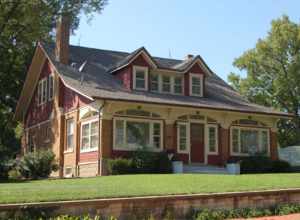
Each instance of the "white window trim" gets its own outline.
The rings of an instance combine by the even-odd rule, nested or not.
[[[99,118],[87,121],[81,123],[80,140],[80,153],[84,153],[89,152],[98,151],[98,148],[99,146],[92,148],[84,149],[83,151],[82,146],[82,135],[83,131],[82,127],[87,124],[90,124],[89,128],[91,133],[91,123],[100,121],[97,119]],[[100,142],[99,136],[100,137],[99,133],[99,129],[98,131],[98,146]],[[90,136],[91,136],[89,133],[89,146],[90,144],[91,140]]]
[[[152,91],[150,87],[150,90],[150,91],[156,93],[171,94],[180,95],[184,95],[184,77],[180,76],[175,76],[160,74],[154,73],[153,75],[157,75],[158,77],[158,89],[157,91],[153,90]],[[163,76],[166,76],[170,78],[170,92],[163,91]],[[176,78],[179,77],[181,78],[181,86],[182,90],[181,93],[176,93],[175,90],[175,78]],[[150,82],[150,86],[151,86],[151,81]],[[151,76],[150,79],[151,80]]]
[[[218,155],[219,153],[219,138],[218,125],[216,124],[206,124],[205,141],[206,151],[208,155]],[[213,128],[211,127],[215,128],[216,132],[216,147],[215,151],[210,151],[209,146],[209,128]]]
[[[156,93],[160,93],[161,91],[161,75],[159,74],[155,74],[151,73],[153,74],[150,74],[149,80],[150,78],[150,84],[149,82],[150,86],[150,91]],[[151,75],[159,77],[158,78],[158,83],[157,81],[158,85],[158,90],[152,90],[152,86]]]
[[[146,91],[148,90],[148,67],[138,66],[133,66],[133,89],[137,90]],[[139,69],[139,71],[144,71],[145,77],[145,87],[143,88],[136,88],[136,73]]]
[[[172,93],[178,95],[183,95],[184,93],[184,78],[179,76],[173,76],[171,81],[172,83]],[[175,90],[175,78],[181,78],[181,86],[182,90],[181,93],[176,93]]]
[[[50,101],[54,99],[55,85],[54,75],[52,72],[48,77],[49,81],[48,82],[48,100]],[[52,97],[50,97],[50,78],[52,81]]]
[[[39,80],[37,91],[38,89],[38,106],[40,106],[46,103],[48,99],[48,94],[47,81],[47,77],[45,77]],[[44,81],[46,81],[46,96],[44,101],[43,97],[44,85]],[[39,86],[41,86],[41,90],[39,90]],[[41,96],[41,100],[40,101],[39,96]]]
[[[177,122],[177,153],[191,154],[190,153],[190,123],[186,122]],[[186,145],[186,150],[180,150],[180,132],[179,125],[186,125],[187,143],[186,141],[187,147]]]
[[[47,77],[45,77],[41,80],[42,84],[42,97],[41,104],[45,104],[47,102],[48,98],[48,84]],[[45,97],[45,101],[44,98],[44,89],[46,92]],[[45,84],[43,83],[46,82]]]
[[[73,139],[77,138],[75,137],[75,133],[76,125],[74,118],[69,118],[67,119],[66,120],[66,148],[64,152],[65,153],[69,153],[74,152],[74,149],[76,145],[76,141],[74,139],[73,141],[74,147],[73,145],[71,149],[68,149],[68,134],[69,136],[68,131],[68,121],[73,121],[73,131],[72,136],[73,134]],[[81,139],[80,140],[81,142]]]
[[[125,144],[127,139],[127,135],[126,126],[127,121],[147,122],[150,123],[150,144],[152,147],[153,143],[153,123],[159,123],[160,125],[160,148],[158,149],[154,148],[148,148],[147,150],[155,152],[159,152],[163,150],[163,131],[164,129],[162,120],[158,120],[148,119],[150,120],[138,118],[124,117],[114,117],[113,122],[113,150],[128,151],[134,151],[138,149],[137,147],[127,146],[125,147],[127,148],[121,148],[116,146],[116,121],[119,120],[123,121],[124,131],[123,140],[124,146]]]
[[[203,74],[199,74],[191,73],[189,75],[189,92],[190,96],[204,97],[203,96],[203,88],[204,90],[203,85],[204,85],[203,80]],[[192,91],[192,79],[195,78],[199,78],[200,80],[201,87],[200,92],[200,94],[193,94]]]
[[[267,141],[268,145],[267,150],[267,156],[270,156],[270,135],[269,128],[259,128],[255,127],[239,126],[231,126],[230,131],[230,154],[233,156],[250,156],[250,154],[248,153],[240,153],[241,151],[241,146],[240,135],[238,140],[239,146],[239,153],[233,152],[233,138],[232,140],[233,133],[233,129],[237,129],[242,130],[240,129],[249,130],[255,130],[259,132],[260,133],[262,131],[266,131],[267,133]],[[259,148],[261,145],[261,140],[259,137]]]

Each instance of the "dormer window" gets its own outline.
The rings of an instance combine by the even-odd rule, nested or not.
[[[159,75],[155,74],[157,75],[151,74],[150,76],[151,86],[150,84],[151,91],[155,92],[159,92]]]
[[[169,76],[163,76],[162,79],[162,92],[169,93],[171,93],[171,77]]]
[[[133,89],[146,91],[147,89],[148,91],[148,69],[147,67],[135,66],[133,68]]]
[[[190,95],[193,96],[197,96],[202,97],[203,95],[203,75],[201,74],[196,74],[190,73]]]
[[[174,93],[177,94],[182,94],[183,90],[183,84],[182,86],[183,82],[182,77],[174,77]]]

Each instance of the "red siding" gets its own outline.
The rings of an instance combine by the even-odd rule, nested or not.
[[[91,152],[80,153],[79,156],[79,162],[82,163],[89,162],[93,162],[98,161],[98,151],[93,151]]]
[[[150,67],[150,66],[146,60],[143,56],[144,55],[139,55],[130,65],[118,71],[117,70],[116,77],[121,80],[125,88],[130,89],[132,89],[133,84],[132,81],[132,73],[133,69],[132,66],[134,65],[141,66]]]
[[[51,114],[53,107],[53,100],[51,101],[47,101],[45,104],[38,106],[38,100],[37,87],[39,86],[36,86],[34,93],[28,108],[26,117],[25,118],[25,127],[33,126],[34,125],[46,120],[48,120]],[[50,75],[52,71],[51,66],[47,60],[44,65],[39,79],[41,79]]]
[[[68,111],[81,107],[90,103],[91,103],[91,100],[77,93],[71,89],[63,85],[62,86],[61,88],[60,99],[63,103],[64,111]]]
[[[195,64],[190,68],[188,72],[185,73],[184,80],[184,89],[185,87],[184,92],[187,97],[189,94],[190,87],[189,82],[189,77],[190,79],[189,75],[191,75],[188,73],[194,73],[203,74],[203,86],[204,84],[203,96],[205,93],[205,74],[201,67],[197,63]]]

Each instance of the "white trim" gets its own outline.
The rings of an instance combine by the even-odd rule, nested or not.
[[[206,151],[205,149],[206,154],[206,158],[209,155],[218,155],[219,153],[219,138],[218,125],[216,124],[206,124],[205,141],[205,145]],[[209,128],[215,128],[215,136],[216,142],[215,151],[209,151]]]
[[[183,76],[173,75],[168,75],[156,73],[150,73],[150,77],[149,78],[150,82],[149,84],[150,86],[149,91],[156,93],[169,94],[180,95],[184,95],[184,78]],[[163,77],[169,77],[170,79],[170,90],[169,92],[163,91]],[[151,79],[151,75],[158,76],[158,90],[152,90],[151,84],[152,86]],[[182,87],[181,93],[175,93],[175,78],[180,78],[181,80],[181,89]]]
[[[90,162],[79,162],[78,165],[84,165],[95,164],[99,162],[97,161],[92,161]]]
[[[189,154],[189,159],[190,157],[190,123],[188,122],[179,122],[179,120],[176,124],[177,130],[177,153]],[[186,127],[186,150],[180,150],[180,128],[179,130],[180,125],[185,125]]]
[[[64,153],[69,153],[74,151],[74,148],[76,144],[75,139],[75,130],[76,124],[74,119],[73,117],[71,118],[66,119],[66,147]],[[68,140],[68,136],[72,136],[73,138],[73,144],[69,149],[68,144],[69,144]],[[68,123],[71,122],[72,122],[72,130],[70,134],[67,132],[69,131],[68,128]]]
[[[190,67],[182,72],[187,72],[193,67],[195,63],[198,63],[202,68],[203,69],[204,69],[206,73],[210,76],[214,73],[206,67],[208,66],[206,66],[204,60],[202,60],[198,57],[188,66]]]
[[[203,75],[201,74],[189,73],[189,95],[192,96],[203,97],[203,88],[204,90],[203,85],[204,85],[203,80]],[[194,94],[192,91],[193,86],[192,83],[192,79],[194,78],[198,78],[200,81],[200,94]]]
[[[262,128],[242,126],[238,125],[240,126],[231,126],[230,131],[230,155],[233,156],[250,156],[250,154],[248,153],[241,153],[241,145],[240,134],[240,130],[253,130],[258,131],[259,138],[258,143],[260,149],[261,146],[261,133],[262,131],[266,131],[267,133],[267,141],[268,145],[267,148],[267,155],[270,156],[270,132],[269,128]],[[233,152],[233,129],[237,129],[239,130],[238,145],[239,149],[239,153]]]
[[[150,119],[141,118],[121,117],[114,117],[113,120],[113,150],[130,151],[134,151],[138,149],[138,148],[133,146],[127,145],[126,141],[127,139],[127,134],[126,125],[127,121],[134,122],[145,122],[149,123],[150,128],[149,131],[150,136],[149,145],[154,147],[151,147],[146,149],[155,152],[159,152],[163,150],[163,143],[164,135],[163,131],[164,129],[162,120],[157,120],[152,118]],[[116,144],[116,121],[118,120],[123,122],[123,140],[124,148],[117,147]],[[154,124],[156,123],[160,124],[160,148],[156,149],[153,145],[153,136],[154,138],[153,131],[153,124]]]
[[[99,146],[91,148],[90,143],[91,145],[91,123],[95,122],[99,122],[99,119],[97,118],[94,119],[82,122],[81,124],[80,137],[80,153],[82,153],[98,151]],[[82,135],[83,131],[82,127],[87,124],[89,124],[89,148],[87,149],[82,149]],[[98,131],[98,146],[100,142],[99,135],[99,129]]]
[[[40,127],[41,125],[52,121],[52,119],[48,119],[48,120],[43,121],[39,123],[23,129],[26,130],[24,131],[29,130],[36,127]]]
[[[133,89],[137,90],[146,91],[148,90],[148,67],[140,66],[133,66],[133,78],[132,76],[133,82]],[[138,71],[143,71],[144,73],[144,84],[145,82],[144,88],[136,88],[136,72]]]

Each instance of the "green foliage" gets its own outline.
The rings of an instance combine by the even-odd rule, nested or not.
[[[28,153],[23,156],[20,160],[17,166],[17,169],[24,178],[29,179],[48,178],[52,171],[56,171],[58,170],[58,166],[55,161],[55,155],[52,151],[48,150],[43,150],[45,151],[40,151]]]
[[[0,181],[2,180],[6,180],[8,177],[9,167],[6,161],[0,161]]]
[[[110,174],[114,175],[127,174],[134,173],[135,166],[134,165],[132,160],[130,159],[121,158],[118,158],[114,159],[109,159],[107,160],[108,164],[108,170]]]
[[[172,165],[170,161],[166,152],[153,152],[142,150],[137,150],[130,155],[130,159],[120,158],[108,160],[108,168],[110,173],[114,175],[121,174],[133,174],[154,173],[172,173]]]
[[[256,173],[278,173],[291,172],[292,170],[290,165],[288,162],[280,160],[272,160],[268,157],[262,156],[250,156],[252,157],[247,157],[241,160],[241,173],[245,174]]]
[[[1,87],[0,92],[0,148],[0,161],[8,160],[14,158],[19,151],[20,147],[20,130],[17,122],[13,120],[13,115],[25,78],[25,76],[31,61],[37,41],[53,41],[53,29],[55,26],[55,21],[61,14],[68,14],[72,19],[72,31],[78,27],[81,11],[89,17],[95,12],[101,12],[108,0],[83,0],[79,1],[67,0],[37,0],[15,1],[3,0],[0,4],[0,83]]]
[[[254,173],[267,173],[271,171],[272,169],[272,161],[269,157],[261,156],[251,156],[249,157],[245,157],[245,158],[241,160],[240,169],[241,167],[241,173],[245,174]]]
[[[243,78],[233,73],[229,75],[228,80],[232,86],[249,100],[255,103],[273,107],[277,109],[297,115],[293,120],[281,120],[278,125],[279,127],[279,144],[283,147],[300,143],[300,58],[300,24],[292,22],[286,15],[276,20],[273,20],[271,29],[268,33],[267,37],[263,39],[259,39],[255,47],[247,51],[241,56],[234,61],[234,65],[241,70],[247,72],[247,76]]]
[[[272,172],[274,173],[278,173],[291,172],[292,170],[290,164],[286,161],[278,160],[274,160],[276,161],[272,161]]]

